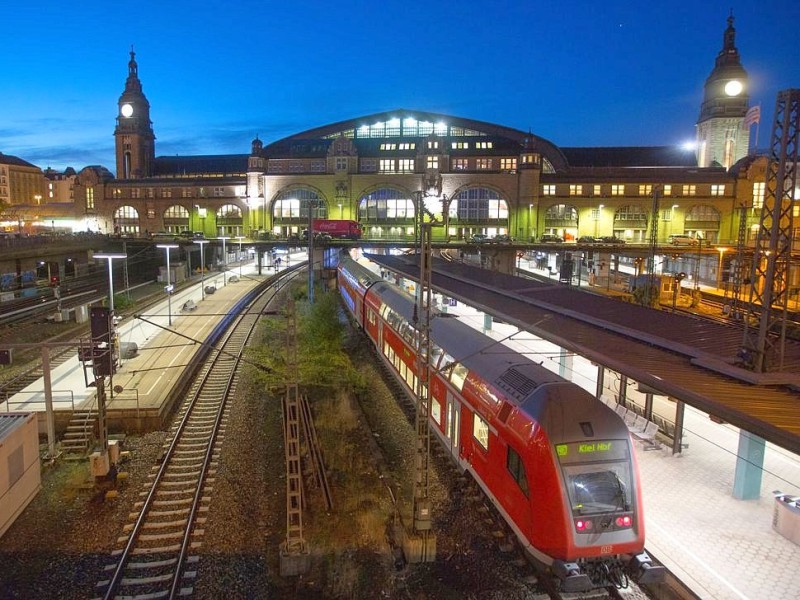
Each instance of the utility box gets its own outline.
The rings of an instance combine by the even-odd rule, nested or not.
[[[88,321],[89,316],[88,305],[80,305],[75,308],[75,321],[80,324]]]
[[[39,454],[37,414],[33,413],[0,413],[0,465],[4,466],[0,470],[0,538],[4,534],[35,496],[41,488],[41,476]]]
[[[108,440],[108,456],[110,464],[116,464],[119,462],[120,454],[120,446],[118,440]]]
[[[800,496],[793,496],[788,494],[784,494],[778,491],[774,491],[775,501],[773,516],[773,528],[784,537],[797,545],[800,545]]]
[[[90,474],[95,477],[105,477],[108,473],[110,468],[109,459],[109,452],[95,451],[90,456]]]

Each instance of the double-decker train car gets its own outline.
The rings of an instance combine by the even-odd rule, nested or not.
[[[641,490],[632,440],[625,424],[615,412],[585,390],[454,318],[431,319],[430,394],[429,425],[459,468],[470,473],[513,530],[524,550],[560,578],[563,592],[580,591],[612,585],[623,587],[629,577],[646,584],[663,578],[663,567],[654,566],[644,549],[645,529]],[[415,299],[399,287],[380,278],[375,273],[343,254],[338,267],[338,286],[345,306],[409,393],[415,393],[419,334],[413,323]]]

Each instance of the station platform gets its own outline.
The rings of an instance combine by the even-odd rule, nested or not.
[[[229,265],[226,273],[214,271],[175,292],[170,300],[166,299],[134,317],[122,321],[116,328],[120,344],[135,344],[138,350],[135,356],[121,360],[116,375],[107,379],[106,402],[109,423],[126,421],[128,430],[163,422],[167,408],[164,402],[181,373],[205,339],[234,303],[248,291],[277,270],[269,261],[258,276],[255,264]],[[54,418],[57,430],[63,428],[73,412],[96,409],[96,393],[90,368],[86,370],[76,355],[51,369],[51,382]],[[3,412],[37,412],[40,433],[45,434],[47,430],[44,379],[39,379],[8,399],[0,408]],[[285,256],[278,269],[283,270],[307,259],[303,252]],[[216,289],[212,293],[204,293],[203,288],[210,286]]]
[[[640,443],[635,444],[643,488],[647,550],[701,598],[712,600],[800,599],[800,582],[795,567],[800,559],[800,547],[772,527],[776,506],[774,491],[800,495],[800,456],[770,443],[765,446],[759,498],[751,500],[738,500],[733,494],[740,430],[732,425],[712,420],[710,414],[686,405],[681,452],[675,455],[669,445],[661,443],[653,450]],[[593,394],[597,392],[598,366],[589,359],[507,323],[499,322],[479,309],[435,293],[434,300],[443,312],[458,315],[459,319],[508,347],[529,357]],[[605,378],[601,396],[613,403],[619,380]]]

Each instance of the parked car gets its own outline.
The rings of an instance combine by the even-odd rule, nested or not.
[[[478,243],[479,244],[487,242],[489,238],[486,234],[478,233],[472,235],[471,241],[474,243]]]
[[[540,241],[542,243],[563,243],[563,238],[557,235],[551,234],[545,234],[541,236]]]
[[[494,243],[510,243],[514,241],[514,238],[507,234],[500,234],[489,240]]]
[[[596,239],[597,243],[616,245],[621,245],[625,244],[625,241],[615,236],[602,236]]]
[[[669,243],[676,246],[681,245],[694,246],[699,244],[699,239],[688,235],[682,234],[673,234],[669,236]]]
[[[593,236],[582,236],[577,239],[578,244],[579,243],[588,244],[592,244],[597,242],[599,240]]]

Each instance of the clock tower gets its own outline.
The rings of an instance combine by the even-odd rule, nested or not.
[[[135,52],[131,50],[128,66],[129,70],[124,91],[118,101],[118,115],[116,119],[115,138],[117,179],[136,179],[152,175],[155,156],[154,144],[155,140],[149,113],[150,105],[142,91],[142,86],[138,76],[138,68],[135,58]]]
[[[741,64],[739,54],[735,44],[735,30],[733,26],[734,19],[732,15],[728,19],[728,26],[724,33],[722,49],[717,56],[714,68],[705,83],[703,100],[696,132],[698,166],[705,167],[719,165],[729,169],[736,161],[748,154],[749,142],[749,127],[744,123],[749,104],[748,81],[747,73]]]

